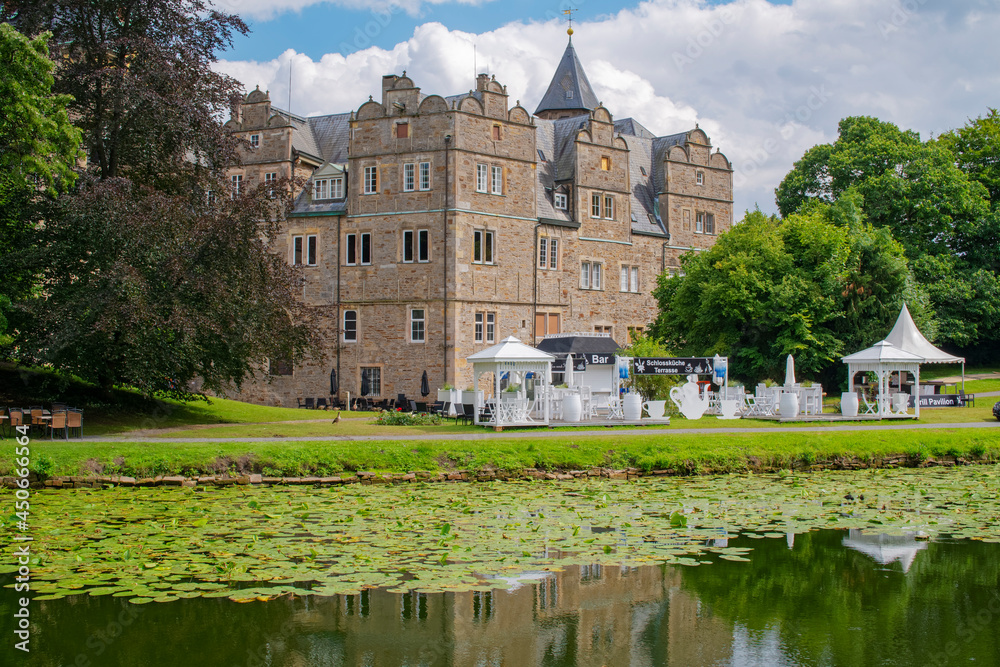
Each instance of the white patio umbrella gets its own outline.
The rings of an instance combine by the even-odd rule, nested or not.
[[[573,366],[574,362],[572,353],[568,353],[566,358],[565,381],[568,388],[574,386],[574,371]]]
[[[793,356],[789,354],[786,361],[786,365],[785,386],[793,386],[795,383],[795,375],[794,360]]]

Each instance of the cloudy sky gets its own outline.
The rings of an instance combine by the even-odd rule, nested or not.
[[[1000,4],[995,0],[801,0],[779,1],[632,0],[215,0],[220,8],[241,15],[253,28],[250,36],[238,40],[217,67],[252,88],[268,89],[276,106],[288,107],[291,68],[291,111],[305,115],[351,111],[379,91],[382,74],[406,72],[426,93],[454,94],[472,89],[476,69],[494,74],[512,97],[533,112],[566,45],[564,8],[575,7],[573,43],[598,96],[616,118],[633,117],[656,134],[670,134],[700,125],[734,164],[736,215],[755,206],[774,212],[774,188],[808,147],[835,140],[839,118],[870,114],[928,137],[962,125],[1000,103]]]

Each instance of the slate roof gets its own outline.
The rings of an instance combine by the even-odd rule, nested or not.
[[[580,354],[596,354],[614,356],[621,347],[609,336],[602,336],[582,334],[555,334],[547,336],[536,345],[537,349],[556,355],[569,353]]]
[[[571,38],[546,92],[534,113],[537,115],[544,111],[554,111],[571,110],[590,111],[598,106],[599,102],[576,54]]]

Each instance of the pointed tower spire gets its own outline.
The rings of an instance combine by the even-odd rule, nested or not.
[[[572,28],[566,31],[570,37],[565,51],[545,94],[534,115],[544,119],[552,119],[587,114],[600,104],[576,54],[572,42]]]

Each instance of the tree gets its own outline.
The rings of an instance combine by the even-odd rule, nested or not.
[[[2,3],[2,17],[32,34],[49,29],[57,62],[55,90],[73,95],[70,111],[82,131],[89,161],[79,188],[44,207],[31,238],[14,256],[17,268],[38,278],[38,289],[14,305],[11,316],[18,359],[72,372],[109,390],[114,383],[135,386],[147,394],[163,391],[186,397],[190,381],[200,377],[206,389],[221,390],[241,382],[270,359],[299,360],[311,345],[313,333],[295,296],[296,273],[268,249],[279,232],[289,201],[268,196],[291,184],[278,183],[239,194],[230,192],[224,169],[237,162],[236,141],[219,122],[240,88],[235,80],[212,71],[217,52],[248,29],[238,17],[219,12],[201,0],[37,0]]]
[[[14,300],[22,298],[31,290],[33,283],[31,275],[15,271],[9,256],[10,249],[24,247],[39,200],[71,185],[76,177],[73,167],[80,153],[80,132],[70,124],[66,106],[70,101],[69,96],[53,94],[53,63],[48,59],[47,35],[30,40],[6,24],[0,24],[0,61],[5,65],[0,70],[0,274],[3,278],[0,288],[0,342],[6,342],[7,321],[4,313]]]
[[[870,344],[873,331],[882,336],[889,331],[906,294],[918,305],[924,302],[912,283],[902,247],[885,231],[864,223],[856,198],[847,198],[832,205],[813,204],[783,220],[754,211],[720,238],[714,247],[702,253],[682,257],[683,277],[661,276],[655,292],[661,312],[652,328],[653,335],[663,340],[667,346],[693,356],[728,355],[732,375],[751,383],[782,375],[787,354],[794,354],[801,376],[821,379],[825,383],[840,382],[840,357],[863,344]],[[918,307],[917,319],[925,315]]]
[[[846,196],[856,196],[864,215],[874,227],[888,230],[904,245],[915,278],[929,297],[930,310],[938,315],[928,328],[937,332],[936,342],[967,348],[978,345],[995,345],[1000,339],[1000,321],[995,304],[1000,285],[1000,217],[989,197],[998,185],[996,157],[1000,152],[996,111],[987,117],[932,141],[922,142],[917,134],[869,117],[844,118],[839,125],[839,138],[833,143],[813,147],[798,161],[776,190],[779,211],[786,216],[814,202],[832,203]]]
[[[281,257],[266,251],[282,226],[275,213],[280,203],[258,192],[234,198],[219,198],[218,204],[197,203],[119,178],[84,182],[75,196],[61,198],[38,233],[35,249],[21,255],[28,268],[41,276],[44,294],[20,304],[21,325],[17,341],[21,361],[53,365],[109,390],[115,383],[133,386],[147,394],[165,392],[183,396],[191,379],[201,378],[206,388],[217,391],[239,384],[267,358],[298,359],[311,342],[299,302],[293,297],[294,271]]]
[[[217,119],[239,94],[239,82],[212,69],[217,52],[230,46],[233,34],[247,34],[248,28],[239,17],[216,11],[211,4],[200,0],[33,0],[5,4],[7,17],[26,34],[51,31],[53,52],[60,64],[56,77],[56,90],[73,96],[71,108],[83,133],[91,165],[102,178],[126,177],[162,188],[176,188],[178,177],[224,167],[234,162],[234,142]]]

